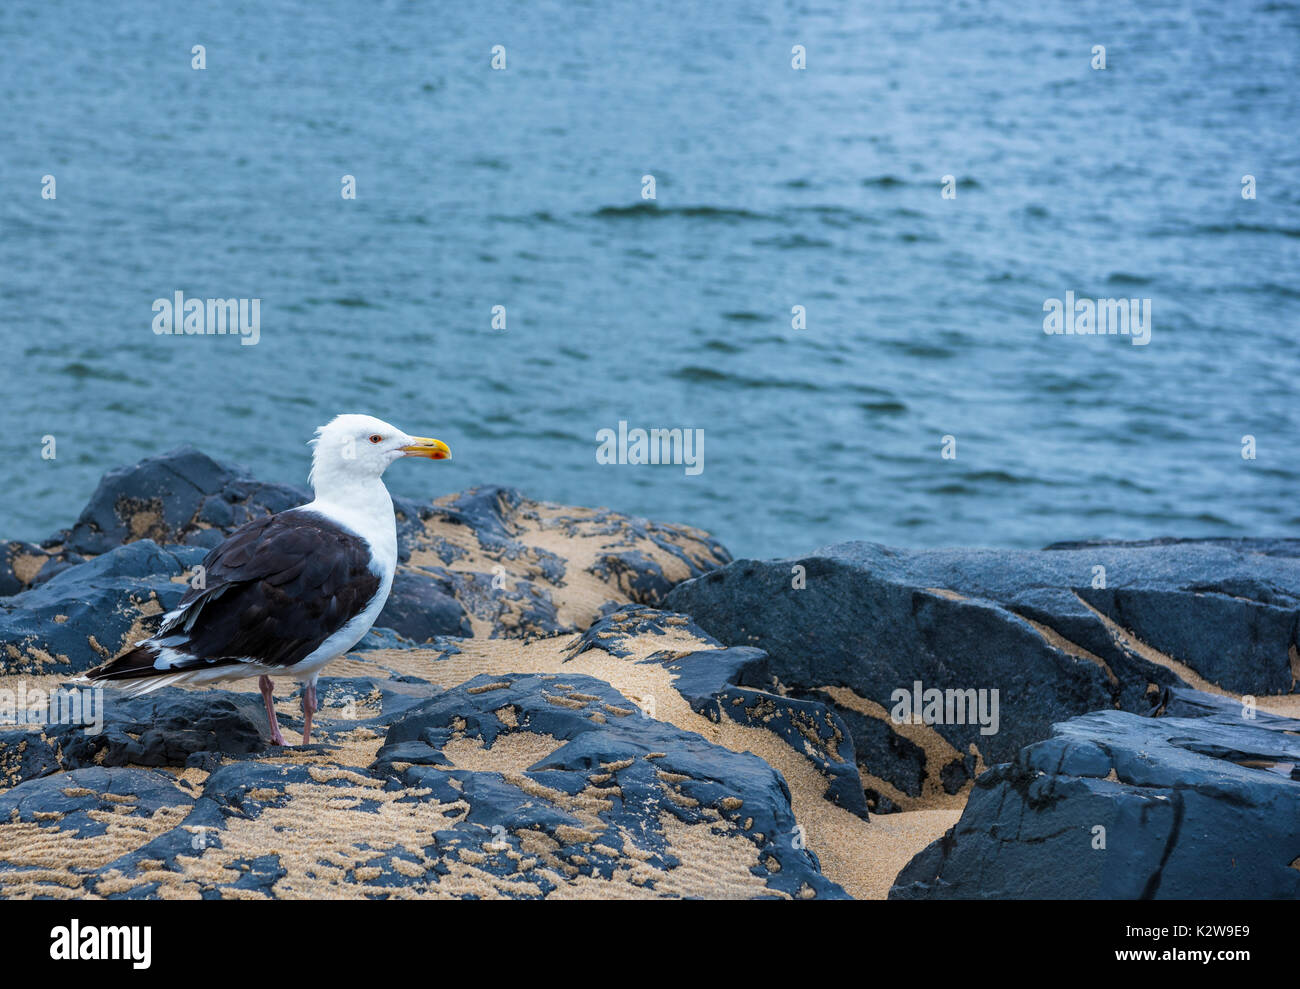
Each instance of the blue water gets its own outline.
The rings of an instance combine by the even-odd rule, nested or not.
[[[452,445],[452,464],[400,463],[388,475],[395,492],[421,498],[490,481],[563,502],[600,505],[711,529],[738,555],[787,555],[846,537],[897,543],[1032,546],[1066,538],[1297,533],[1300,478],[1300,282],[1300,3],[764,3],[742,12],[717,3],[347,3],[330,0],[269,5],[5,1],[0,10],[0,450],[5,462],[0,537],[33,539],[72,521],[104,470],[188,441],[274,480],[303,483],[310,431],[337,411],[365,410]],[[1152,342],[1044,335],[1042,303],[1065,294],[1152,299]],[[180,290],[191,296],[261,298],[260,340],[154,335],[152,301]],[[622,419],[632,426],[704,430],[704,468],[597,464],[595,433]],[[807,47],[807,70],[790,68],[793,44]],[[356,176],[358,199],[340,198],[342,175]],[[40,198],[42,175],[56,176],[57,200]],[[657,180],[655,203],[641,200],[643,174]],[[206,70],[190,68],[194,44],[206,45]],[[1089,67],[1095,44],[1106,45],[1107,69]],[[956,460],[940,457],[942,436],[957,437]],[[506,71],[490,69],[495,44],[506,46]],[[1258,199],[1241,198],[1244,174],[1256,176]],[[793,305],[807,307],[807,329],[791,328]],[[957,178],[956,199],[940,197],[944,174]],[[1255,436],[1257,460],[1242,459],[1243,435]],[[43,436],[55,436],[57,458],[41,459]],[[490,327],[496,305],[506,306],[507,329]]]

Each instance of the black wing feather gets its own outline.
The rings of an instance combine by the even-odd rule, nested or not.
[[[204,560],[206,587],[189,589],[180,602],[181,614],[158,632],[157,639],[183,633],[186,641],[174,647],[209,665],[237,662],[245,656],[270,666],[292,666],[308,656],[336,631],[366,608],[380,588],[380,577],[370,569],[370,548],[363,538],[314,513],[294,510],[247,523],[212,550]]]

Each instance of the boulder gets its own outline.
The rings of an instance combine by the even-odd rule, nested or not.
[[[1095,711],[1055,726],[1053,737],[1025,747],[1011,763],[996,766],[979,778],[957,825],[913,859],[897,877],[890,899],[1296,899],[1300,886],[1300,721],[1255,712],[1253,719],[1213,698],[1199,700],[1186,694],[1177,702],[1186,709],[1213,712],[1196,717],[1143,717],[1120,711]]]
[[[402,571],[409,581],[428,581],[461,605],[473,635],[528,637],[585,630],[602,612],[628,602],[657,605],[672,586],[729,561],[727,550],[701,530],[640,519],[605,509],[578,508],[533,500],[510,488],[482,487],[441,498],[418,509],[418,524],[408,527],[401,541]],[[435,634],[459,634],[443,624]],[[402,624],[391,624],[399,631],[410,634]]]
[[[0,896],[47,896],[57,892],[106,897],[294,898],[303,896],[512,898],[585,897],[687,897],[844,898],[844,891],[821,874],[816,856],[804,846],[783,777],[755,755],[725,749],[670,724],[639,716],[620,693],[591,676],[482,675],[447,691],[418,698],[399,689],[376,701],[378,684],[354,677],[321,682],[328,706],[385,707],[388,738],[367,724],[335,725],[329,743],[302,750],[262,750],[247,731],[206,736],[220,752],[141,743],[141,750],[190,767],[181,775],[103,764],[25,780],[0,795]],[[214,704],[208,720],[251,726],[252,712],[210,690],[189,697]],[[156,702],[176,714],[177,698],[161,697]],[[162,729],[183,740],[182,728],[168,724]]]
[[[114,549],[89,561],[63,569],[58,574],[28,590],[0,600],[0,674],[77,674],[114,656],[153,632],[164,613],[177,605],[187,588],[186,578],[207,554],[202,548],[178,545],[163,547],[146,538]]]
[[[191,754],[211,752],[242,754],[264,750],[269,731],[263,704],[259,694],[210,689],[199,692],[168,687],[139,697],[126,697],[113,690],[84,688],[61,691],[57,708],[74,716],[0,730],[0,784],[10,786],[52,773],[73,771],[94,766],[185,766]]]
[[[90,767],[23,783],[0,793],[0,898],[64,898],[97,877],[100,869],[128,849],[145,844],[153,835],[169,832],[192,811],[196,795],[183,783],[158,770]]]
[[[701,530],[641,519],[604,509],[577,508],[529,499],[513,488],[481,487],[426,503],[394,499],[400,562],[391,597],[377,623],[419,643],[447,635],[532,636],[585,629],[603,608],[629,602],[656,604],[675,583],[701,574],[731,559],[723,547]],[[139,540],[210,548],[244,522],[311,501],[306,489],[260,482],[243,467],[219,462],[188,446],[107,473],[75,524],[37,545],[15,541],[0,545],[0,595],[17,595],[93,558]]]
[[[693,637],[701,648],[683,650],[676,641],[645,656],[639,663],[662,665],[672,677],[673,687],[695,711],[717,724],[725,720],[770,731],[793,750],[808,759],[827,782],[823,798],[863,818],[868,818],[868,805],[859,773],[852,737],[843,720],[825,704],[783,695],[772,673],[767,653],[751,647],[724,648],[684,615],[660,611],[640,605],[626,605],[596,622],[570,646],[567,655],[571,660],[594,648],[620,658],[646,652],[645,642],[660,638]]]
[[[744,862],[755,883],[749,895],[838,897],[843,893],[821,876],[815,857],[797,841],[789,792],[782,777],[755,755],[730,751],[660,721],[637,716],[624,697],[594,677],[526,674],[479,676],[412,709],[392,726],[371,770],[380,775],[396,775],[404,785],[470,804],[464,820],[493,853],[478,866],[505,875],[515,872],[513,861],[533,847],[544,848],[537,866],[613,889],[627,883],[651,896],[685,878],[674,874],[705,846],[735,846],[726,856]],[[534,799],[521,805],[518,788]]]
[[[250,519],[284,510],[311,500],[306,489],[260,482],[241,466],[223,464],[188,445],[113,471],[104,475],[86,507],[61,542],[68,549],[84,555],[100,554],[137,539],[151,539],[158,544],[181,543],[211,547],[227,533]]]
[[[872,807],[883,809],[958,801],[985,765],[1012,759],[1022,747],[1048,736],[1053,722],[1100,708],[1147,713],[1167,687],[1189,686],[1231,694],[1275,695],[1295,691],[1300,672],[1296,635],[1300,622],[1300,540],[1211,540],[1140,543],[1068,544],[1042,551],[903,550],[862,542],[837,544],[805,557],[771,561],[741,560],[672,588],[666,603],[726,645],[762,648],[787,695],[829,703],[850,729]],[[920,690],[998,692],[999,717],[995,732],[991,723],[899,723],[899,690],[910,694]]]

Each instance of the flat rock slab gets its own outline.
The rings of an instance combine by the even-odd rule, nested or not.
[[[723,648],[680,615],[624,604],[580,635],[539,639],[445,639],[421,646],[388,631],[376,632],[320,679],[313,745],[270,748],[263,705],[252,680],[221,688],[167,688],[137,698],[81,686],[80,718],[0,726],[0,896],[283,898],[306,896],[421,897],[842,897],[845,888],[821,870],[819,849],[830,853],[848,878],[843,847],[869,826],[848,732],[825,706],[776,694],[765,654],[753,648]],[[63,691],[63,677],[18,674],[0,677],[0,707],[19,691]],[[297,689],[279,681],[276,711],[291,744],[301,731]]]
[[[1055,726],[1054,737],[1025,747],[1011,763],[997,766],[979,778],[957,826],[916,856],[898,875],[891,899],[979,899],[1297,898],[1300,887],[1300,721],[1259,713],[1252,720],[1223,709],[1203,716],[1146,718],[1119,711],[1094,712]],[[1183,707],[1211,711],[1221,707],[1214,698],[1198,705],[1193,697],[1182,697]]]
[[[485,675],[421,699],[396,689],[386,738],[371,725],[333,726],[328,744],[297,749],[172,753],[186,768],[157,769],[93,765],[29,779],[0,793],[0,896],[102,896],[112,898],[477,897],[714,897],[843,898],[843,890],[821,874],[816,856],[803,844],[783,776],[756,755],[728,750],[665,722],[643,717],[618,691],[591,676]],[[342,677],[322,685],[346,705],[375,703],[376,684]],[[193,691],[189,703],[208,700],[227,722],[239,723],[248,712],[214,693]],[[184,700],[171,696],[158,703],[176,712]]]
[[[859,541],[831,546],[806,557],[772,561],[741,560],[673,588],[666,602],[726,645],[762,648],[787,695],[827,702],[849,727],[873,809],[959,805],[975,776],[987,765],[1012,759],[1023,746],[1047,737],[1054,721],[1100,708],[1145,713],[1156,707],[1164,688],[1187,686],[1234,695],[1273,696],[1295,692],[1300,672],[1300,540],[1209,540],[1130,544],[1073,544],[1042,551],[946,550],[907,551]],[[922,724],[904,724],[894,717],[898,690],[911,692],[918,681],[924,690],[998,692],[999,722],[990,734],[975,716]]]
[[[261,695],[252,690],[165,688],[133,698],[111,689],[52,684],[47,688],[30,687],[18,701],[29,712],[35,707],[43,714],[51,709],[32,695],[35,689],[57,691],[57,710],[70,716],[57,720],[20,717],[0,700],[0,787],[11,787],[31,779],[92,767],[211,767],[225,756],[270,755],[269,727]],[[380,732],[404,711],[434,694],[437,688],[413,678],[402,680],[381,677],[321,678],[318,683],[317,738],[325,743],[363,728]],[[283,682],[279,687],[277,714],[284,728],[301,732],[300,691]],[[0,678],[0,686],[16,694],[11,679]]]

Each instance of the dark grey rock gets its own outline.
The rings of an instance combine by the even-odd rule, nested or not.
[[[790,695],[830,701],[826,688],[846,687],[867,701],[892,710],[894,692],[921,680],[924,688],[999,690],[999,732],[984,736],[974,724],[932,726],[959,754],[941,766],[928,766],[924,751],[899,734],[889,720],[839,706],[836,711],[850,728],[861,767],[907,796],[917,796],[926,780],[956,793],[977,771],[971,747],[988,763],[1009,760],[1024,746],[1047,736],[1052,722],[1096,709],[1151,710],[1162,688],[1188,685],[1177,671],[1180,663],[1228,691],[1262,695],[1292,692],[1300,671],[1295,649],[1300,618],[1300,540],[1234,541],[1083,545],[1045,551],[943,550],[907,551],[861,542],[837,544],[803,558],[761,562],[742,560],[673,588],[666,601],[725,644],[761,647]],[[1105,587],[1093,587],[1098,567],[1104,568]],[[798,566],[806,586],[795,587]]]
[[[555,857],[608,878],[621,859],[601,854],[600,847],[620,849],[631,834],[656,855],[650,860],[661,868],[671,868],[673,859],[658,819],[665,812],[687,824],[728,821],[735,836],[752,842],[766,866],[762,872],[768,888],[795,896],[840,897],[843,891],[822,877],[814,856],[796,841],[788,789],[780,775],[758,757],[724,749],[663,722],[639,716],[622,695],[602,681],[586,676],[529,675],[481,676],[431,698],[394,723],[372,769],[377,775],[398,777],[404,787],[429,788],[448,797],[459,792],[470,805],[464,824],[486,830],[501,829],[504,851],[518,847],[515,831],[538,828],[559,845]],[[487,749],[515,730],[551,736],[564,744],[524,770],[531,781],[559,794],[611,797],[608,810],[599,813],[599,824],[578,818],[569,802],[551,803],[538,794],[521,804],[518,789],[493,775],[452,768],[443,751],[452,739],[479,739]],[[497,868],[511,868],[502,853]],[[498,712],[511,711],[505,721]]]
[[[147,538],[159,543],[192,543],[209,529],[223,534],[253,518],[281,511],[312,500],[305,489],[260,482],[241,466],[222,464],[188,445],[107,473],[65,539],[67,548],[83,554],[100,554],[130,541]]]
[[[829,779],[825,798],[867,819],[868,807],[859,773],[851,734],[841,718],[822,703],[788,697],[775,692],[767,653],[751,647],[733,647],[662,658],[658,653],[645,660],[662,662],[674,675],[674,684],[695,711],[718,723],[723,717],[774,732],[796,751],[808,758]]]
[[[782,777],[756,756],[720,748],[691,733],[636,715],[609,685],[589,677],[483,676],[405,707],[369,769],[330,760],[328,746],[307,763],[279,750],[257,759],[225,756],[197,766],[211,772],[197,787],[144,770],[96,767],[25,782],[0,796],[0,812],[66,829],[82,814],[113,807],[112,790],[138,802],[138,813],[170,807],[171,826],[140,831],[140,844],[100,866],[73,868],[68,882],[85,894],[128,899],[170,895],[271,898],[303,895],[544,897],[571,883],[581,895],[598,895],[604,881],[615,894],[844,898],[842,889],[822,877],[815,856],[802,847]],[[535,739],[519,751],[539,755],[480,769],[454,763],[458,743],[507,748],[517,732]],[[364,696],[385,684],[349,677],[320,682],[328,701]],[[0,862],[0,889],[40,890],[43,880]]]
[[[1094,712],[1055,726],[1054,737],[1025,747],[1012,763],[996,766],[980,777],[957,825],[915,857],[901,872],[889,896],[896,899],[1111,899],[1166,898],[1177,899],[1296,898],[1300,893],[1300,771],[1300,722],[1265,714],[1243,720],[1238,710],[1201,716],[1146,718],[1119,711]],[[1210,710],[1220,705],[1209,700],[1197,706]]]
[[[817,701],[786,696],[777,686],[767,654],[750,646],[700,650],[684,655],[668,650],[654,653],[642,661],[663,664],[674,676],[673,684],[695,711],[716,722],[724,718],[769,730],[815,764],[827,779],[825,798],[865,818],[869,809],[858,770],[852,737],[843,720],[826,705]],[[571,645],[567,661],[590,649],[598,649],[617,657],[630,657],[632,640],[675,633],[689,633],[707,643],[717,643],[686,616],[630,603],[602,617]]]
[[[153,630],[162,614],[176,606],[187,587],[174,579],[191,572],[206,554],[201,548],[181,546],[163,548],[148,539],[114,549],[89,561],[69,568],[31,589],[0,600],[0,674],[25,673],[79,673],[99,663]]]
[[[163,807],[182,806],[193,803],[193,797],[182,791],[171,777],[157,771],[128,768],[87,767],[57,776],[29,781],[0,793],[0,821],[40,822],[65,831],[70,825],[89,837],[103,834],[108,826],[102,816],[119,812],[124,803],[129,803],[132,813],[142,812],[146,817]],[[123,801],[105,800],[105,795],[127,798]],[[90,815],[91,811],[100,812],[100,819]]]
[[[472,629],[466,612],[454,595],[454,583],[443,576],[403,572],[395,576],[389,598],[376,623],[378,627],[390,629],[402,636],[417,643],[426,642],[438,636],[471,636]]]
[[[96,766],[184,766],[195,753],[214,752],[229,756],[263,751],[270,734],[261,695],[212,689],[191,692],[169,687],[138,697],[127,697],[113,690],[68,687],[79,695],[80,706],[72,708],[65,696],[62,709],[77,713],[81,721],[11,727],[0,730],[0,785],[11,785],[45,775]]]
[[[568,658],[576,656],[589,649],[596,648],[617,657],[626,657],[633,653],[626,643],[647,635],[666,636],[671,632],[682,632],[712,643],[717,641],[692,621],[689,616],[660,610],[639,604],[625,604],[606,614],[584,631],[569,649]],[[742,666],[749,666],[749,654],[736,653],[734,657],[745,657]]]
[[[44,568],[51,565],[52,556],[41,547],[31,543],[15,540],[0,544],[0,597],[16,594],[24,590],[38,580]]]
[[[439,689],[426,681],[411,677],[401,679],[372,677],[321,677],[317,684],[317,697],[320,708],[318,721],[326,738],[337,731],[345,731],[359,724],[378,728],[387,725],[404,712],[433,695]],[[301,698],[301,686],[290,694],[291,699]]]
[[[573,508],[534,501],[513,488],[481,487],[424,504],[400,498],[394,500],[400,569],[379,624],[419,642],[441,635],[483,634],[528,637],[574,631],[588,624],[589,616],[565,614],[565,600],[574,581],[597,579],[608,586],[611,598],[656,604],[676,581],[703,573],[730,558],[722,546],[699,530],[649,521],[602,509]],[[107,473],[76,523],[37,546],[21,542],[0,543],[0,598],[40,584],[93,556],[139,540],[212,548],[234,529],[252,519],[307,503],[312,497],[306,489],[260,482],[243,467],[220,463],[188,446]],[[578,553],[589,562],[582,575],[569,572],[569,561],[539,543],[556,531],[575,541],[596,541],[599,551]]]

